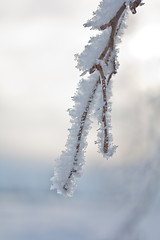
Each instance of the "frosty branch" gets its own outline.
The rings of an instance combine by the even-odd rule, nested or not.
[[[89,111],[90,105],[91,104],[98,85],[100,83],[100,79],[98,79],[91,95],[89,98],[89,99],[85,108],[85,110],[81,118],[79,131],[77,135],[77,140],[76,151],[74,157],[73,165],[76,166],[78,163],[78,154],[80,150],[80,146],[83,130],[86,118]],[[73,174],[77,172],[76,168],[72,168],[70,172],[66,182],[63,187],[63,188],[66,192],[68,189],[68,182],[71,178]]]
[[[110,111],[111,105],[110,101],[112,76],[117,73],[118,64],[117,61],[117,51],[116,46],[122,33],[122,31],[125,27],[124,21],[126,12],[129,8],[134,15],[138,6],[143,5],[141,0],[130,1],[118,0],[112,0],[111,2],[107,0],[103,0],[100,4],[98,9],[94,14],[93,18],[87,22],[84,26],[99,30],[102,33],[90,39],[89,43],[81,54],[76,57],[78,62],[77,67],[85,73],[81,74],[84,75],[89,71],[89,76],[86,80],[82,79],[74,99],[75,104],[73,108],[70,112],[72,127],[71,127],[66,145],[66,150],[62,152],[60,159],[58,159],[54,170],[54,177],[51,179],[53,183],[50,189],[57,189],[57,192],[68,196],[72,196],[75,185],[75,177],[79,177],[84,163],[84,154],[86,146],[87,146],[86,139],[90,125],[90,121],[89,117],[95,106],[96,110],[95,115],[101,127],[99,128],[98,139],[99,148],[103,155],[108,158],[113,155],[113,154],[117,147],[112,144],[112,137],[110,131],[111,127],[110,120]]]

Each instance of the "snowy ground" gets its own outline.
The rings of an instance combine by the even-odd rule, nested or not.
[[[9,174],[7,179],[5,174],[1,174],[0,195],[0,240],[84,240],[159,240],[160,232],[159,226],[160,218],[160,207],[159,203],[160,197],[156,183],[157,179],[151,165],[144,163],[140,165],[127,167],[123,166],[106,168],[91,166],[86,169],[85,173],[79,181],[77,190],[73,198],[66,198],[59,196],[55,193],[49,191],[49,178],[48,165],[39,164],[38,170],[35,165],[26,164],[23,168],[21,164],[9,167],[1,163],[1,173],[7,170]],[[154,175],[150,175],[151,171]]]

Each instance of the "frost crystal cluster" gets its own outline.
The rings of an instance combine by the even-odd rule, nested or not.
[[[108,158],[112,156],[116,149],[112,142],[111,127],[111,118],[110,114],[111,110],[111,100],[110,102],[111,94],[112,76],[117,73],[118,66],[117,57],[117,44],[119,41],[125,27],[124,19],[129,8],[133,14],[136,13],[136,8],[142,4],[141,0],[130,1],[118,0],[104,0],[99,3],[98,9],[94,13],[93,18],[87,22],[84,26],[99,30],[99,34],[89,40],[88,44],[82,53],[76,56],[77,62],[77,68],[82,72],[81,76],[83,76],[77,89],[77,92],[73,98],[74,102],[73,109],[69,110],[72,125],[70,129],[65,151],[63,151],[59,159],[55,162],[54,175],[51,180],[52,184],[51,189],[57,189],[58,193],[68,196],[72,196],[76,185],[75,178],[81,176],[82,167],[84,164],[84,155],[87,144],[86,139],[91,123],[90,116],[95,108],[94,114],[97,119],[100,126],[98,130],[98,138],[97,142],[100,150],[103,154],[104,157]]]

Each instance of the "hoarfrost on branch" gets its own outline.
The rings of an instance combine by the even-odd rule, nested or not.
[[[112,95],[111,89],[112,83],[112,76],[117,73],[117,70],[119,65],[117,59],[117,43],[119,43],[125,27],[125,20],[128,9],[134,14],[136,13],[136,7],[143,5],[142,0],[129,1],[127,0],[104,0],[100,2],[97,10],[93,14],[93,18],[83,25],[92,29],[98,29],[99,33],[96,37],[92,37],[82,53],[76,56],[77,62],[77,68],[82,72],[81,76],[87,76],[81,80],[77,89],[77,92],[73,98],[74,102],[73,109],[69,110],[72,125],[69,130],[69,134],[66,145],[66,149],[62,153],[59,159],[55,162],[54,175],[51,179],[52,183],[51,189],[57,189],[57,192],[66,196],[72,196],[76,185],[75,178],[80,176],[82,171],[82,167],[84,164],[84,154],[87,146],[86,137],[90,128],[91,123],[90,116],[94,108],[97,109],[94,114],[97,119],[100,126],[98,132],[98,139],[97,141],[100,151],[107,159],[113,155],[117,147],[113,145],[111,131],[111,101],[110,99]]]

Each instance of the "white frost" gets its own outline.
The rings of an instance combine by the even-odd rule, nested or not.
[[[52,184],[51,189],[57,189],[57,192],[66,196],[72,196],[75,188],[76,187],[75,178],[80,176],[85,161],[84,158],[85,150],[87,146],[86,138],[91,124],[90,115],[93,110],[93,105],[97,110],[95,114],[100,126],[98,133],[98,138],[97,142],[101,153],[107,158],[113,155],[116,149],[112,142],[111,127],[111,99],[112,93],[111,93],[112,75],[116,73],[119,65],[117,61],[117,51],[116,46],[119,41],[125,27],[124,21],[126,10],[123,9],[124,11],[120,17],[116,27],[117,27],[116,32],[114,32],[114,38],[112,47],[109,46],[104,58],[99,58],[110,41],[113,31],[112,26],[108,26],[105,30],[101,31],[96,37],[92,37],[82,53],[76,55],[77,61],[77,67],[84,75],[88,72],[90,72],[89,78],[81,80],[77,89],[77,92],[73,98],[74,104],[73,109],[69,110],[72,125],[70,129],[65,151],[63,151],[59,159],[55,162],[54,175],[51,180]],[[111,19],[115,17],[117,11],[121,8],[125,1],[123,0],[103,0],[100,4],[92,19],[84,25],[93,29],[100,29],[100,26],[110,22]],[[108,151],[104,153],[104,147],[105,129],[107,129],[108,145]],[[101,66],[105,77],[105,87],[102,83],[103,75],[98,66]],[[104,106],[106,109],[105,114],[106,122],[106,126],[104,129],[104,121],[102,117],[104,113]],[[104,98],[104,87],[106,94],[106,105]]]
[[[88,22],[83,25],[86,27],[91,27],[91,29],[100,29],[100,25],[101,27],[102,25],[110,22],[110,21],[116,14],[119,9],[123,4],[127,2],[125,0],[105,0],[101,1],[98,7],[98,9],[92,14],[94,15],[92,19],[87,21]]]

